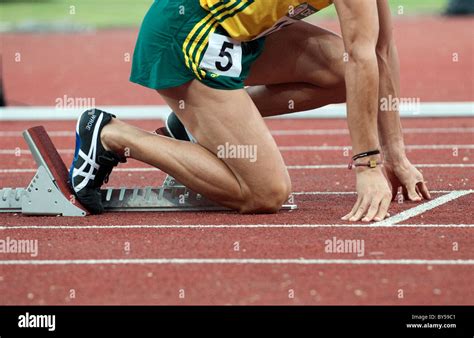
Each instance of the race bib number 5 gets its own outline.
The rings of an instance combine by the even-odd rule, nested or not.
[[[239,77],[242,70],[242,50],[240,42],[223,35],[214,33],[210,36],[207,50],[200,64],[200,68],[221,75],[231,77]]]

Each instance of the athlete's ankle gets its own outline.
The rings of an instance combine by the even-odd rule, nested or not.
[[[122,155],[124,151],[124,146],[121,145],[120,138],[119,123],[116,119],[112,119],[107,125],[102,128],[100,136],[100,140],[104,148],[108,151],[112,151],[120,155]]]

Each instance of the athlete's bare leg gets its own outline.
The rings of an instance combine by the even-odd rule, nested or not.
[[[294,110],[303,110],[343,101],[345,96],[342,58],[343,54],[342,41],[337,35],[306,23],[297,23],[267,37],[264,53],[253,66],[247,84],[256,86],[243,90],[228,91],[212,89],[196,81],[174,88],[158,91],[197,140],[199,144],[177,141],[148,133],[115,119],[103,129],[102,138],[105,145],[115,151],[122,151],[126,147],[133,158],[162,169],[195,191],[226,206],[244,212],[273,212],[279,209],[290,193],[291,185],[288,173],[278,149],[261,116],[291,112],[289,101],[294,102]],[[217,158],[217,147],[227,144],[257,146],[257,160],[253,163],[247,158]],[[185,103],[183,110],[181,102]]]
[[[263,53],[252,66],[246,85],[250,86],[247,91],[263,116],[270,116],[318,108],[328,104],[345,102],[344,59],[344,48],[342,38],[334,33],[305,22],[297,22],[274,33],[267,37]]]
[[[171,175],[193,190],[225,206],[244,212],[276,212],[287,199],[291,190],[290,179],[281,155],[261,115],[245,90],[236,90],[228,91],[212,89],[195,80],[187,84],[159,92],[197,140],[199,145],[151,134],[115,119],[105,126],[101,134],[101,139],[105,147],[120,153],[126,149],[131,157],[159,168]],[[218,147],[227,146],[245,145],[256,151],[254,158],[218,158]],[[185,104],[182,110],[181,99]]]

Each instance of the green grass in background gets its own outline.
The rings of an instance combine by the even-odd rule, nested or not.
[[[398,12],[402,6],[403,14],[404,16],[425,15],[430,15],[442,13],[447,6],[448,0],[388,0],[394,14],[398,13]],[[326,9],[320,13],[320,16],[325,18],[332,17],[336,17],[336,12],[334,6],[329,7],[331,8]]]
[[[0,30],[5,30],[19,28],[29,25],[41,24],[46,25],[52,24],[66,27],[74,25],[79,27],[96,28],[127,27],[139,26],[143,17],[153,0],[0,0]],[[403,6],[404,15],[429,15],[439,13],[445,8],[447,0],[389,0],[393,9],[398,10],[399,6]],[[329,18],[336,16],[333,7],[320,12],[317,17]],[[74,9],[75,15],[69,12]],[[276,0],[266,0],[271,2]]]
[[[88,27],[97,28],[122,27],[139,26],[147,10],[153,2],[153,0],[35,0],[0,0],[0,27],[14,26],[37,23],[42,24],[71,24]]]

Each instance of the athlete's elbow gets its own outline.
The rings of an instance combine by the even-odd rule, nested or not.
[[[397,55],[395,42],[392,38],[391,40],[385,41],[379,41],[379,42],[376,47],[376,53],[378,60],[382,60],[385,61],[389,60],[393,56]]]
[[[377,30],[363,32],[357,31],[352,32],[344,37],[344,40],[348,61],[359,62],[364,62],[376,58],[376,49],[378,37],[378,30]]]
[[[349,47],[346,52],[347,54],[347,58],[349,63],[362,64],[368,64],[377,60],[377,56],[376,51],[375,44],[367,43],[360,43]]]

